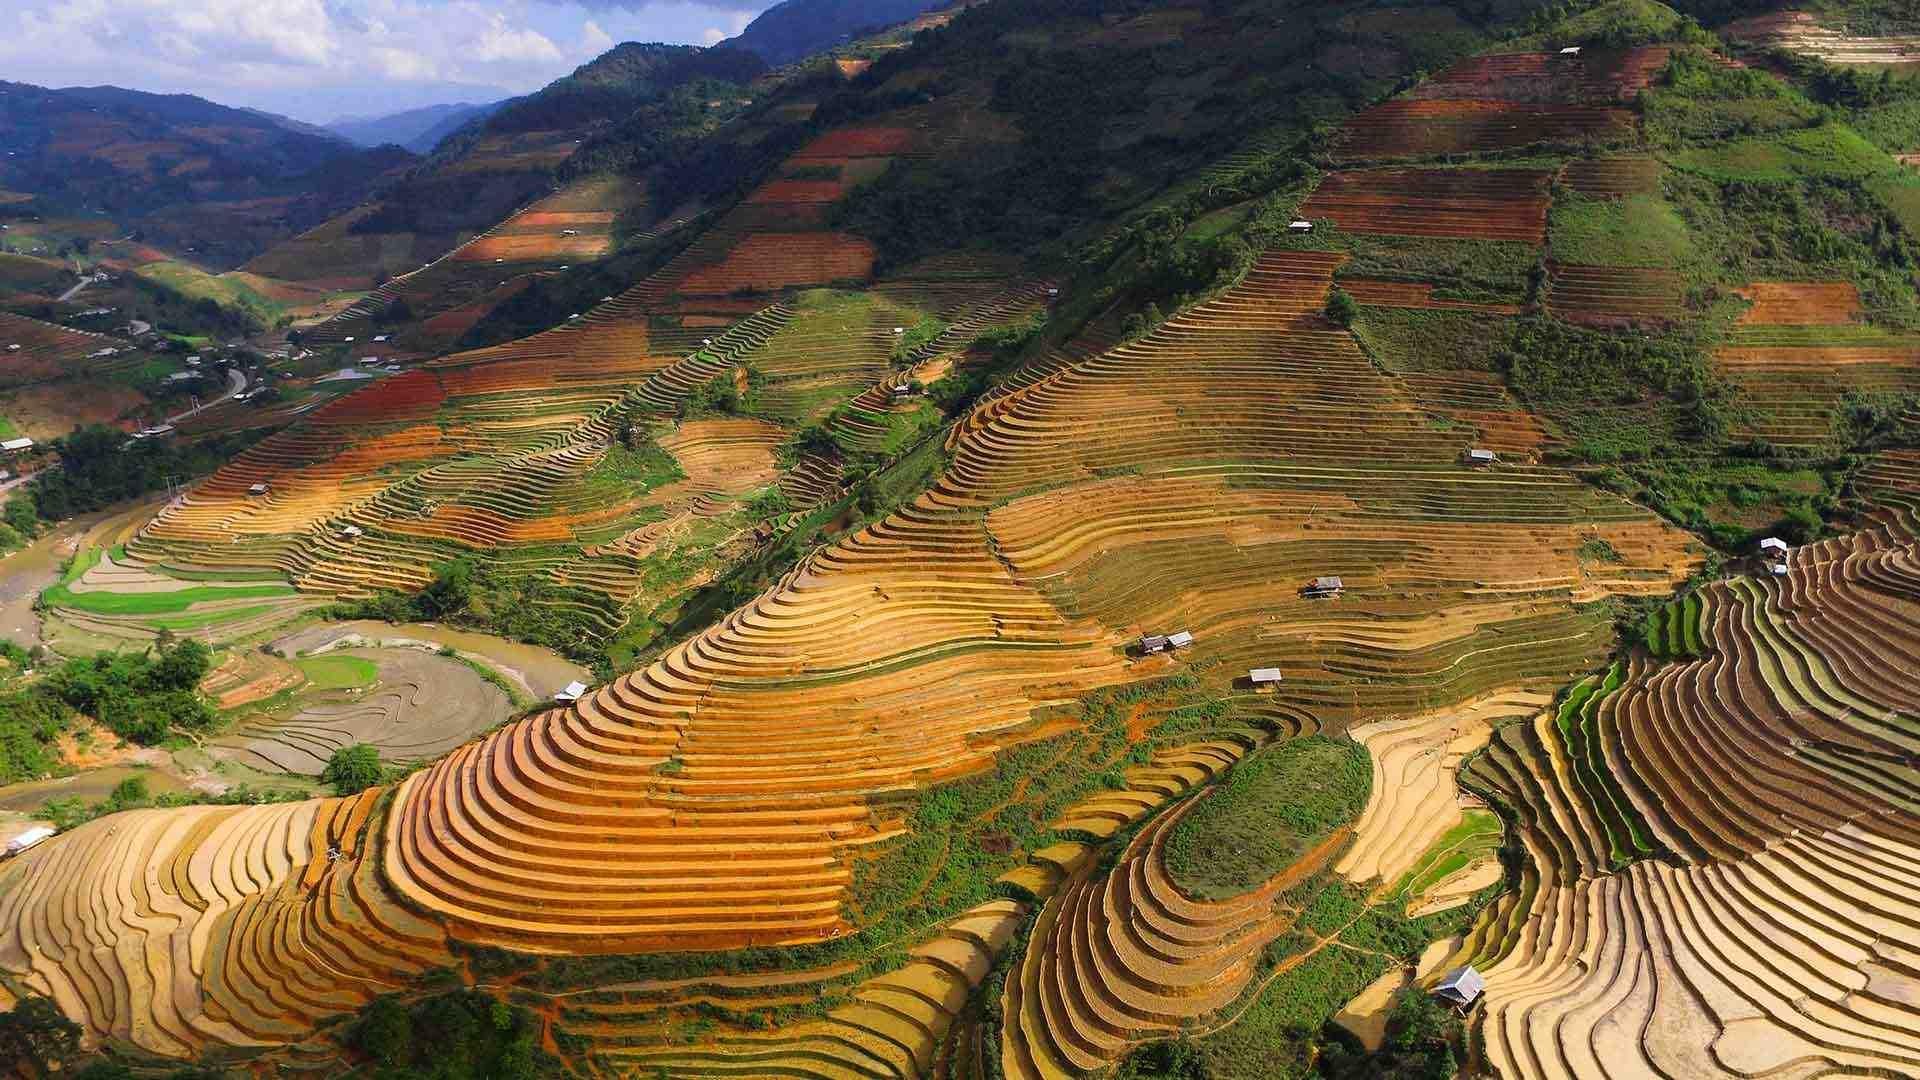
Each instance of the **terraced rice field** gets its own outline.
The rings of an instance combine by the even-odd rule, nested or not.
[[[130,343],[99,334],[77,330],[6,312],[0,312],[0,389],[111,370],[135,360]],[[113,350],[120,358],[101,355],[104,350]]]
[[[394,764],[428,760],[450,751],[507,718],[511,710],[507,696],[459,661],[419,651],[356,649],[324,654],[320,659],[343,657],[366,661],[376,669],[372,687],[354,687],[303,694],[289,715],[247,717],[232,731],[211,741],[210,752],[217,759],[234,761],[264,771],[319,776],[334,749],[361,743],[377,746],[383,759]]]
[[[623,180],[593,178],[575,182],[525,206],[497,224],[423,264],[391,278],[339,312],[303,331],[307,343],[340,344],[350,338],[366,343],[380,330],[375,321],[403,301],[417,325],[406,328],[395,345],[426,353],[452,344],[469,327],[540,274],[603,257],[613,248],[612,227],[622,212],[645,205],[645,187]]]
[[[1812,12],[1787,10],[1738,20],[1724,28],[1729,37],[1765,47],[1783,49],[1839,65],[1902,66],[1920,64],[1920,36],[1856,36],[1822,25]]]
[[[1785,579],[1732,579],[1708,587],[1701,610],[1705,659],[1633,670],[1581,720],[1591,759],[1617,786],[1610,794],[1569,782],[1578,774],[1537,753],[1493,755],[1484,776],[1521,807],[1524,840],[1542,881],[1486,922],[1468,948],[1489,966],[1488,1010],[1482,1025],[1491,1062],[1510,1074],[1590,1076],[1702,1072],[1908,1075],[1920,1067],[1916,1040],[1914,867],[1920,815],[1908,760],[1920,744],[1912,682],[1886,659],[1914,655],[1916,575],[1913,507],[1919,478],[1909,454],[1891,457],[1864,475],[1862,484],[1891,507],[1878,527],[1794,551]],[[1605,856],[1624,813],[1641,824],[1668,861],[1643,860],[1611,873]]]
[[[821,1069],[854,1068],[888,1076],[979,1076],[985,1052],[971,1000],[1037,903],[1043,905],[1090,867],[1091,846],[1070,839],[1031,853],[1028,862],[1000,880],[1025,899],[992,900],[950,919],[910,950],[906,965],[842,989],[830,984],[844,973],[834,968],[769,976],[661,981],[569,998],[561,1024],[569,1034],[591,1037],[621,1066],[679,1078],[730,1075],[812,1075]],[[1217,776],[1255,744],[1251,739],[1217,741],[1173,747],[1125,774],[1125,785],[1071,806],[1052,826],[1060,834],[1104,837]],[[783,1004],[837,988],[849,1001],[822,1020],[793,1023],[771,1033],[734,1033],[692,1050],[675,1044],[663,1020],[704,994],[719,994],[735,1008]]]
[[[1511,150],[1542,143],[1548,144],[1619,141],[1630,137],[1634,129],[1634,114],[1623,108],[1594,105],[1533,104],[1477,100],[1428,100],[1397,98],[1370,108],[1346,123],[1338,155],[1347,161],[1383,160]]]
[[[31,990],[51,998],[84,1025],[89,1040],[115,1039],[149,1053],[187,1057],[211,1048],[271,1045],[306,1040],[318,1020],[411,985],[427,972],[453,962],[443,932],[394,903],[369,855],[377,790],[358,797],[265,806],[136,810],[82,826],[34,861],[41,871],[26,879],[14,872],[0,901],[0,961]],[[110,926],[119,949],[97,950],[93,933]]]
[[[1296,886],[1326,884],[1380,906],[1456,907],[1492,879],[1496,807],[1524,858],[1510,889],[1423,972],[1470,960],[1490,977],[1475,1036],[1503,1076],[1902,1075],[1920,1072],[1918,688],[1902,662],[1920,651],[1920,454],[1888,453],[1856,480],[1876,509],[1862,532],[1795,550],[1785,578],[1725,578],[1673,609],[1693,660],[1615,659],[1614,596],[1668,597],[1703,561],[1689,537],[1569,472],[1527,460],[1546,438],[1489,374],[1381,371],[1323,311],[1344,253],[1271,250],[1233,287],[1129,341],[1101,320],[987,394],[949,437],[950,465],[913,503],[811,555],[760,595],[639,670],[461,746],[386,792],[282,806],[137,812],[86,826],[0,866],[0,969],[59,1002],[90,1033],[165,1054],[303,1040],[316,1022],[455,960],[453,942],[552,955],[822,945],[861,930],[855,866],[914,839],[913,794],[981,775],[1011,750],[1076,733],[1077,702],[1173,675],[1241,725],[1158,753],[1053,819],[995,899],[913,930],[874,971],[834,958],[773,971],[633,979],[554,996],[542,1016],[597,1070],[672,1076],[1063,1077],[1106,1067],[1149,1039],[1208,1036],[1293,968],[1360,949],[1314,922]],[[189,564],[280,568],[317,593],[410,583],[437,552],[576,541],[583,555],[554,573],[646,557],[675,534],[654,525],[769,478],[778,424],[734,418],[679,422],[659,440],[684,476],[647,492],[652,521],[585,481],[628,419],[662,422],[696,386],[754,368],[783,418],[798,422],[851,390],[833,436],[855,446],[887,419],[873,388],[899,374],[888,323],[910,310],[977,327],[1033,309],[1035,285],[929,266],[871,291],[751,298],[704,292],[713,279],[822,193],[779,180],[651,279],[567,329],[445,360],[342,400],[248,453],[154,520],[111,573]],[[1362,813],[1241,896],[1201,901],[1168,871],[1168,837],[1220,791],[1207,785],[1271,740],[1318,730],[1351,735],[1371,751],[1373,792]],[[1628,114],[1611,106],[1445,97],[1396,103],[1490,118],[1472,130],[1372,113],[1376,156],[1531,144],[1526,109],[1588,109],[1621,132]],[[1838,349],[1891,347],[1841,323],[1792,323],[1809,305],[1853,317],[1840,290],[1757,285],[1740,349],[1798,348],[1839,369]],[[1546,305],[1597,322],[1679,305],[1677,282],[1656,274],[1553,265]],[[812,144],[795,163],[910,152],[898,131],[852,128]],[[1625,61],[1554,95],[1632,95],[1646,72]],[[1399,227],[1350,172],[1321,206]],[[1494,57],[1443,80],[1476,92],[1537,62]],[[1360,281],[1374,304],[1435,305],[1429,287]],[[1131,642],[1179,627],[1195,640],[1176,655],[1135,655]],[[769,1029],[712,1018],[736,1010],[797,1013]],[[1487,444],[1508,452],[1489,469],[1463,466],[1462,451]],[[1344,579],[1337,598],[1307,599],[1301,586],[1322,574]],[[931,372],[965,330],[903,363]],[[1593,173],[1594,190],[1638,184],[1636,168]],[[1257,693],[1242,674],[1277,667],[1282,690]],[[976,998],[999,964],[997,1025]],[[809,491],[831,490],[833,462],[817,462]]]
[[[1629,155],[1618,155],[1608,157],[1586,158],[1573,161],[1564,166],[1559,177],[1559,183],[1579,194],[1592,198],[1616,198],[1657,193],[1659,184],[1660,164],[1655,158]]]
[[[1686,315],[1686,280],[1676,271],[1647,268],[1578,265],[1549,262],[1544,305],[1549,312],[1567,321],[1596,326],[1619,326],[1676,321]]]
[[[1383,169],[1330,174],[1325,177],[1297,213],[1308,219],[1333,221],[1341,230],[1402,236],[1502,240],[1539,244],[1545,239],[1551,172],[1531,169]]]
[[[1191,626],[1212,679],[1257,663],[1281,666],[1290,686],[1285,700],[1242,693],[1243,708],[1289,731],[1339,725],[1385,709],[1438,707],[1501,687],[1550,686],[1607,647],[1607,622],[1572,605],[1616,592],[1665,593],[1694,563],[1683,537],[1638,510],[1554,470],[1517,465],[1489,474],[1456,464],[1469,434],[1432,429],[1418,403],[1319,315],[1339,256],[1274,252],[1238,287],[1139,340],[1068,364],[984,405],[941,483],[911,506],[809,559],[773,589],[648,667],[601,688],[575,706],[540,713],[463,748],[401,784],[380,834],[386,879],[410,906],[465,940],[547,950],[624,951],[826,940],[841,930],[852,853],[906,829],[873,796],[978,771],[1003,747],[1042,734],[1036,711],[1100,687],[1168,672],[1166,659],[1129,660],[1120,647],[1146,626]],[[1324,571],[1345,574],[1349,594],[1332,604],[1300,600],[1297,583]],[[62,841],[2,872],[0,890],[41,882],[33,868],[76,841]],[[1607,538],[1622,562],[1588,566],[1575,553],[1590,536]],[[1090,498],[1111,509],[1101,520],[1074,511]],[[432,368],[429,378],[477,376]]]
[[[1849,392],[1903,394],[1920,388],[1920,339],[1865,326],[1857,290],[1849,283],[1756,282],[1741,291],[1753,304],[1713,356],[1718,367],[1738,389],[1738,403],[1744,408],[1741,431],[1785,446],[1818,446],[1833,438],[1834,406]]]
[[[1584,48],[1573,56],[1552,52],[1498,53],[1466,58],[1425,81],[1411,93],[1414,97],[1430,100],[1500,100],[1518,102],[1620,102],[1634,100],[1666,66],[1673,51],[1664,45],[1626,49]]]

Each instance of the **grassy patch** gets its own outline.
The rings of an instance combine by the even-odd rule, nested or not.
[[[299,659],[295,662],[315,690],[335,690],[371,686],[379,678],[376,663],[364,658],[341,655],[323,655]]]
[[[1642,95],[1643,131],[1656,144],[1673,145],[1688,141],[1754,135],[1781,130],[1814,125],[1823,113],[1819,106],[1779,79],[1756,68],[1730,68],[1700,51],[1676,52],[1655,86]]]
[[[1532,318],[1512,321],[1495,357],[1512,390],[1531,407],[1555,421],[1573,437],[1568,454],[1587,461],[1635,460],[1721,437],[1730,423],[1729,390],[1717,379],[1699,339],[1680,335],[1616,334],[1580,329],[1552,320]]]
[[[1504,828],[1498,815],[1485,810],[1469,809],[1464,811],[1462,821],[1440,837],[1404,875],[1394,890],[1396,895],[1408,898],[1418,897],[1448,877],[1476,861],[1495,854],[1503,842]]]
[[[1696,590],[1654,609],[1642,623],[1640,630],[1642,641],[1652,655],[1661,660],[1678,660],[1695,659],[1706,655],[1701,630],[1704,603]]]
[[[1889,156],[1843,123],[1829,123],[1819,127],[1766,136],[1736,139],[1714,145],[1686,149],[1673,155],[1672,164],[1717,182],[1780,182],[1817,178],[1863,178],[1899,168]]]
[[[1556,198],[1550,214],[1549,232],[1551,252],[1559,262],[1589,265],[1664,268],[1680,266],[1695,248],[1685,222],[1668,202],[1658,196],[1638,195],[1617,199],[1594,199],[1563,191]]]
[[[1505,333],[1503,317],[1482,315],[1474,312],[1376,307],[1362,307],[1352,329],[1372,358],[1394,373],[1469,369],[1487,371],[1495,370],[1494,349]]]
[[[1365,748],[1349,740],[1310,736],[1263,749],[1235,766],[1213,794],[1202,799],[1169,833],[1166,843],[1166,868],[1177,883],[1201,899],[1222,899],[1252,890],[1277,875],[1338,826],[1354,818],[1364,808],[1373,777]]]
[[[1353,257],[1339,269],[1336,277],[1433,283],[1436,297],[1491,303],[1521,303],[1527,299],[1539,253],[1534,247],[1518,242],[1411,238],[1339,232],[1322,227],[1316,233],[1327,233],[1336,250],[1345,250]]]
[[[1874,178],[1867,183],[1867,190],[1879,200],[1910,235],[1920,236],[1920,176],[1903,173]]]
[[[1840,464],[1820,459],[1753,460],[1678,457],[1625,464],[1602,473],[1596,480],[1604,486],[1647,504],[1667,518],[1702,535],[1726,551],[1744,551],[1761,536],[1778,534],[1798,544],[1819,536],[1825,519],[1840,510],[1835,495],[1840,483]]]
[[[264,585],[229,587],[195,587],[173,591],[145,593],[74,592],[63,583],[46,590],[41,597],[48,606],[105,615],[160,615],[180,613],[199,603],[296,595],[296,590],[286,585]]]

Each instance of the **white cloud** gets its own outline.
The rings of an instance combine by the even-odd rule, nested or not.
[[[483,63],[515,63],[540,64],[558,62],[563,58],[558,47],[544,35],[533,29],[509,25],[504,16],[496,13],[487,20],[487,25],[473,45],[470,55]]]
[[[316,120],[452,100],[478,100],[531,91],[624,40],[715,42],[738,32],[769,0],[753,0],[754,10],[738,10],[731,0],[103,0],[0,0],[0,77],[54,86],[111,84],[158,92],[192,92],[226,104],[255,105]]]
[[[596,56],[612,48],[616,43],[615,39],[610,35],[593,19],[587,19],[582,26],[580,52],[589,57]]]

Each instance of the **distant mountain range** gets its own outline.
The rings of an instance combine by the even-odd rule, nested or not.
[[[13,206],[14,212],[59,217],[103,218],[144,234],[153,242],[178,249],[192,248],[213,262],[242,260],[271,242],[322,221],[359,201],[377,181],[411,165],[415,157],[399,149],[363,150],[334,135],[267,112],[223,106],[188,94],[161,95],[110,87],[55,89],[0,80],[0,189],[33,197],[32,204]]]
[[[392,144],[420,154],[430,153],[443,138],[476,119],[487,117],[503,105],[504,100],[482,104],[462,103],[432,105],[377,117],[342,118],[326,126],[324,130],[365,148]]]

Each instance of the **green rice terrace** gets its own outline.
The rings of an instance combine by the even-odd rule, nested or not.
[[[1825,3],[1761,14],[1713,3],[1074,5],[990,0],[936,12],[769,75],[669,141],[611,127],[536,200],[312,331],[326,349],[375,329],[411,349],[404,366],[260,430],[179,490],[21,538],[35,649],[0,646],[0,807],[59,831],[0,861],[0,998],[51,1033],[76,1075],[159,1075],[179,1066],[257,1075],[1232,1080],[1428,1077],[1920,1077],[1920,221],[1920,80],[1892,61],[1920,26],[1893,5]]]

